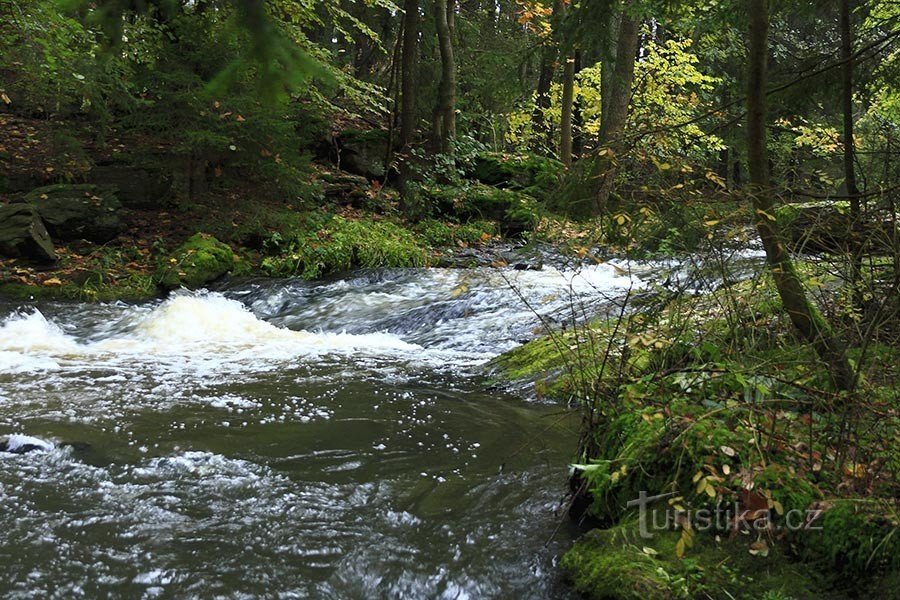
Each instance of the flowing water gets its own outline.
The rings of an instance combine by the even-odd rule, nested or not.
[[[489,388],[481,374],[485,361],[533,336],[541,321],[564,319],[576,299],[590,312],[644,283],[606,264],[570,272],[548,268],[541,271],[420,269],[373,272],[322,284],[285,280],[235,281],[214,292],[178,293],[166,300],[137,304],[0,304],[0,435],[22,434],[55,444],[51,451],[0,455],[0,595],[16,598],[84,597],[561,598],[569,594],[554,570],[555,561],[571,542],[573,532],[558,512],[566,481],[566,465],[576,439],[576,421],[560,405],[527,400]]]

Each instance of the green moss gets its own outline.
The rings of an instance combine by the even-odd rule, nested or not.
[[[59,286],[47,286],[29,285],[18,283],[6,283],[0,284],[0,296],[16,300],[26,301],[57,300],[68,300],[84,302],[107,302],[119,300],[142,300],[151,298],[156,295],[156,285],[149,275],[133,274],[127,277],[104,281],[98,278],[88,279],[82,284],[67,282]]]
[[[517,235],[535,228],[543,212],[537,200],[532,196],[522,191],[511,189],[504,189],[480,183],[468,183],[464,184],[423,188],[421,192],[428,197],[430,203],[444,217],[454,219],[464,223],[479,220],[487,220],[496,222],[500,231],[507,236]]]
[[[766,557],[751,555],[748,550],[749,542],[745,539],[715,541],[710,537],[697,534],[693,545],[682,559],[678,557],[675,548],[681,534],[675,531],[656,531],[650,539],[641,538],[635,523],[626,523],[607,530],[594,530],[583,536],[562,558],[561,567],[578,592],[591,599],[643,600],[661,598],[683,599],[698,598],[775,598],[816,599],[829,597],[822,589],[817,574],[801,564],[792,562],[775,546]]]
[[[198,232],[190,238],[161,263],[154,276],[154,280],[164,289],[172,289],[182,286],[192,289],[199,287],[214,280],[231,271],[234,266],[234,254],[231,248],[210,235]]]
[[[483,243],[497,235],[498,232],[496,222],[479,220],[458,224],[440,221],[435,219],[427,219],[422,221],[414,227],[414,231],[419,234],[427,245],[434,248],[454,245],[459,242],[469,245]]]
[[[485,184],[525,190],[540,196],[552,190],[556,184],[563,169],[562,163],[556,160],[530,153],[511,154],[492,152],[485,152],[478,154],[472,173],[472,177]]]
[[[357,267],[369,268],[386,267],[418,267],[427,265],[428,255],[413,232],[392,221],[371,219],[361,220],[350,220],[338,216],[321,215],[309,220],[305,228],[280,236],[278,240],[270,240],[269,250],[275,254],[263,260],[263,268],[269,275],[286,276],[297,275],[311,279]]]
[[[900,571],[900,524],[895,506],[888,501],[866,501],[842,500],[829,502],[814,529],[797,533],[793,539],[804,559],[818,566],[830,574],[834,586],[842,588],[875,575],[887,576]]]

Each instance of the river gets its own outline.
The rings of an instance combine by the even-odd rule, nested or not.
[[[136,304],[0,303],[0,433],[32,436],[54,444],[51,451],[0,455],[0,593],[9,598],[140,597],[423,598],[567,598],[554,564],[576,534],[560,510],[578,422],[563,406],[490,389],[482,371],[488,359],[534,336],[543,320],[565,320],[575,302],[589,313],[644,283],[605,263],[573,271],[548,267],[536,272],[505,269],[417,269],[368,272],[320,283],[291,280],[234,280],[212,291],[178,292],[167,299]]]

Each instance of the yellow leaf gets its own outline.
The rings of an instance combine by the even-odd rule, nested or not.
[[[676,544],[675,549],[676,556],[679,558],[683,558],[685,553],[685,547],[684,538],[680,538]]]
[[[43,284],[44,286],[51,287],[61,286],[62,284],[61,280],[59,278],[53,277],[44,281]]]

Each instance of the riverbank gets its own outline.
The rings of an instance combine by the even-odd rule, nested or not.
[[[491,365],[496,378],[535,396],[565,401],[582,411],[584,425],[569,514],[595,527],[568,552],[560,563],[577,590],[591,598],[807,598],[894,597],[900,590],[900,518],[898,514],[900,447],[900,397],[898,393],[900,346],[890,320],[863,339],[851,338],[850,357],[861,370],[859,391],[849,395],[831,393],[828,375],[810,348],[799,340],[781,308],[769,276],[759,268],[751,278],[725,285],[715,279],[707,289],[674,285],[634,299],[607,318],[593,319],[583,326],[553,332],[496,358]],[[841,298],[842,288],[825,263],[805,262],[802,269],[818,300],[843,328],[871,317],[855,313]]]

